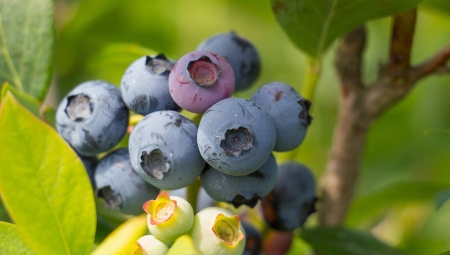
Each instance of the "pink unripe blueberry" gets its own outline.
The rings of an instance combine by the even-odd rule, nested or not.
[[[210,106],[223,99],[231,97],[235,87],[235,76],[232,68],[228,62],[221,56],[217,54],[205,51],[197,51],[186,54],[178,60],[172,69],[169,76],[169,85],[170,93],[174,101],[182,108],[188,111],[196,113],[204,113]]]

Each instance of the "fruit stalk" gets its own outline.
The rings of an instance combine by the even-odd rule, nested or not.
[[[197,201],[200,188],[200,183],[199,179],[196,179],[194,182],[187,186],[187,200],[191,205],[193,208],[195,213],[197,206]]]
[[[301,95],[308,100],[313,101],[314,99],[314,94],[317,83],[321,73],[321,60],[319,59],[312,58],[308,58],[304,69],[304,78],[302,88]]]

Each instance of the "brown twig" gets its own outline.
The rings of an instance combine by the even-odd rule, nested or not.
[[[364,109],[360,107],[363,103],[365,96],[366,90],[361,80],[362,55],[365,44],[366,33],[364,28],[362,27],[347,34],[341,41],[337,51],[335,64],[337,72],[341,82],[341,94],[339,117],[335,132],[330,158],[328,162],[326,174],[322,180],[322,192],[321,205],[319,211],[319,217],[321,224],[334,226],[341,225],[344,219],[349,206],[358,174],[359,162],[361,158],[369,122],[364,119]]]
[[[391,72],[398,70],[407,70],[410,68],[410,64],[411,52],[416,21],[417,15],[417,10],[412,10],[407,12],[402,13],[393,17],[393,26],[391,38],[390,54],[390,58],[388,68]]]
[[[450,44],[449,44],[429,60],[421,64],[420,64],[412,69],[413,74],[413,78],[414,80],[418,80],[424,77],[433,73],[449,72],[450,67],[446,66],[446,62],[450,59]]]
[[[319,210],[319,220],[322,225],[338,226],[343,224],[352,198],[365,145],[367,132],[372,122],[391,106],[403,98],[412,88],[418,80],[430,74],[447,69],[445,64],[450,57],[450,45],[445,48],[428,61],[415,67],[411,67],[410,61],[411,57],[411,51],[417,14],[417,10],[415,9],[394,16],[389,57],[389,63],[384,66],[377,81],[370,86],[364,86],[361,81],[362,55],[365,44],[365,33],[363,28],[359,28],[349,33],[341,40],[337,51],[335,64],[337,73],[341,83],[341,96],[339,114],[330,156],[322,183],[322,201]]]

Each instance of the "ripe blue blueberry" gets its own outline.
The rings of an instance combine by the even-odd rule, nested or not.
[[[201,185],[210,196],[216,200],[233,204],[237,208],[243,204],[253,208],[256,204],[261,199],[272,190],[275,185],[277,178],[277,165],[274,157],[271,155],[264,165],[254,172],[244,176],[231,176],[218,171],[211,167],[207,168],[201,175]]]
[[[256,229],[253,225],[242,220],[241,224],[245,232],[246,238],[246,242],[244,251],[243,255],[258,255],[262,254],[262,248],[263,238],[261,232]]]
[[[189,53],[181,57],[176,63],[172,69],[169,76],[169,85],[170,93],[175,102],[182,108],[188,111],[196,113],[203,113],[213,104],[225,98],[229,98],[233,93],[235,86],[235,76],[232,68],[224,58],[217,54],[205,51],[198,51]]]
[[[178,112],[170,110],[152,112],[147,115],[138,123],[130,134],[129,143],[129,148],[132,165],[136,172],[153,185],[161,189],[172,190],[181,188],[186,186],[193,182],[201,173],[206,163],[201,156],[197,144],[197,126],[189,119],[185,117]]]
[[[196,49],[200,51],[208,51],[216,53],[224,57],[232,67],[235,75],[236,83],[235,91],[243,90],[252,85],[259,75],[261,64],[259,55],[254,45],[248,40],[238,36],[235,32],[230,32],[228,33],[218,34],[204,40]]]
[[[124,102],[130,110],[142,115],[146,115],[151,112],[159,110],[176,110],[179,108],[173,100],[170,94],[168,84],[168,77],[174,63],[166,58],[162,53],[156,56],[147,56],[141,57],[133,62],[126,70],[122,77],[120,86]]]
[[[310,102],[299,95],[292,87],[285,83],[279,82],[272,82],[263,86],[254,93],[251,99],[253,101],[261,107],[265,109],[274,120],[277,138],[274,151],[287,151],[292,150],[301,144],[305,137],[307,129],[310,124],[312,119],[309,114]]]
[[[209,165],[226,174],[237,176],[247,175],[257,170],[269,159],[275,144],[276,137],[274,124],[272,119],[265,110],[261,109],[258,105],[251,101],[241,98],[229,98],[216,103],[207,110],[202,117],[199,126],[197,141],[202,156]]]
[[[96,168],[95,173],[96,188],[95,192],[96,196],[105,200],[107,206],[111,209],[117,210],[125,213],[135,215],[143,213],[142,206],[144,203],[150,199],[155,199],[159,193],[159,189],[149,184],[134,171],[131,164],[128,149],[126,148],[121,148],[110,152],[100,160]]]
[[[205,191],[203,187],[200,186],[197,196],[197,203],[196,208],[192,208],[197,212],[205,208],[214,206],[216,204],[216,200],[215,200]],[[181,197],[187,200],[187,187],[186,187],[178,189],[169,191],[170,196],[176,196]]]
[[[94,177],[95,169],[98,163],[98,161],[97,157],[93,156],[92,157],[88,157],[81,155],[78,154],[78,155],[82,162],[85,168],[92,186],[94,190],[96,186],[95,183],[95,179]]]
[[[65,96],[59,105],[56,116],[57,128],[60,135],[80,154],[86,156],[93,156],[110,150],[117,145],[125,134],[128,126],[129,111],[122,99],[120,90],[112,84],[102,81],[89,81],[82,83],[77,86]]]
[[[278,167],[278,178],[274,189],[268,194],[264,198],[262,202],[263,213],[266,221],[271,228],[281,231],[291,231],[297,228],[302,227],[309,215],[315,212],[315,203],[317,200],[315,193],[315,182],[313,174],[308,167],[300,163],[294,162],[286,162]]]

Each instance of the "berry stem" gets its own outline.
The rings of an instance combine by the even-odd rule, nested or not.
[[[129,125],[134,126],[140,121],[142,120],[144,116],[136,114],[137,115],[131,115],[129,121]]]
[[[321,73],[321,59],[309,58],[308,58],[305,66],[304,73],[304,77],[302,89],[301,94],[303,97],[311,101],[313,101],[314,94],[317,83]]]

